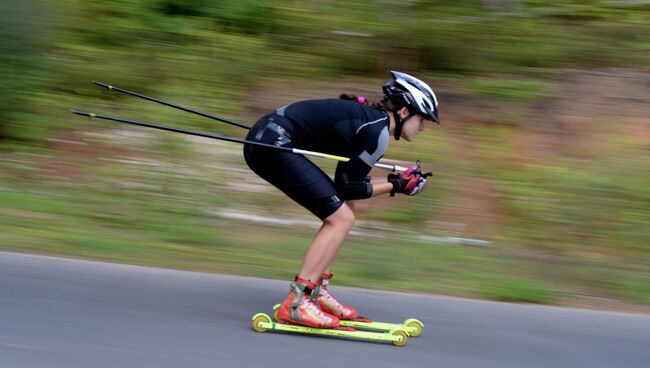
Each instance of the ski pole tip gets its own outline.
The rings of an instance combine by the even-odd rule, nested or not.
[[[94,80],[93,79],[93,83],[100,86],[109,89],[107,90],[112,90],[113,88],[113,86],[105,83]]]
[[[86,116],[92,118],[96,117],[96,115],[95,113],[85,112],[73,109],[70,109],[69,111],[74,114],[80,115],[82,116]]]

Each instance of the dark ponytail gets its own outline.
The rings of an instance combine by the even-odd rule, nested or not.
[[[339,96],[340,99],[354,101],[363,104],[372,108],[385,110],[392,111],[391,105],[387,98],[383,98],[380,102],[371,103],[363,96],[358,96],[344,93]]]

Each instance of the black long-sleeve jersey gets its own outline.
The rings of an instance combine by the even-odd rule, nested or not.
[[[383,155],[388,147],[389,139],[389,120],[387,114],[382,110],[371,108],[353,101],[337,99],[324,99],[297,102],[278,109],[277,114],[285,117],[292,122],[295,133],[292,138],[295,147],[303,149],[322,152],[351,158],[349,162],[340,162],[336,170],[335,181],[339,190],[343,191],[347,199],[366,198],[372,194],[372,188],[365,179],[372,167]]]

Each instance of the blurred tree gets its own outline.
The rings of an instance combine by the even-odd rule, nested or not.
[[[239,32],[251,34],[258,34],[269,31],[275,21],[273,14],[273,2],[268,0],[240,0],[236,1],[220,0],[155,0],[154,7],[158,11],[169,16],[184,16],[207,17],[214,19],[226,32]]]
[[[10,124],[17,114],[30,112],[26,98],[28,93],[38,86],[40,81],[37,77],[41,66],[40,60],[44,42],[42,38],[43,33],[41,20],[43,11],[41,1],[24,2],[19,0],[8,0],[0,2],[0,40],[0,96],[0,139],[4,140],[8,139],[27,140],[29,137],[22,133],[18,127]]]

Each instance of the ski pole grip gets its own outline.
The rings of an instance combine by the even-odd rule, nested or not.
[[[375,163],[373,166],[375,167],[393,172],[401,173],[407,170],[409,168],[399,166],[397,165],[392,165],[379,163]]]

